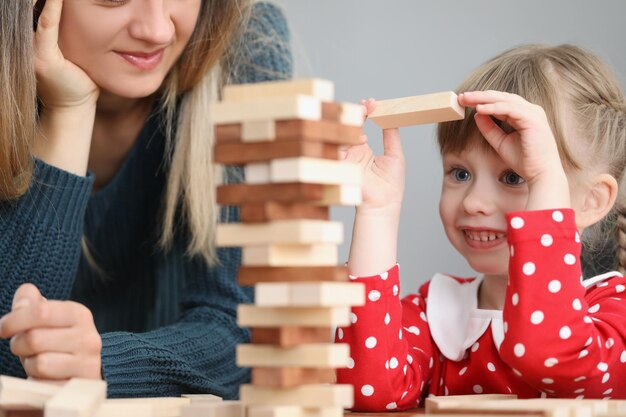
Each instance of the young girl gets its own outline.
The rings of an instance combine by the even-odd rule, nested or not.
[[[289,77],[291,66],[286,23],[278,8],[263,2],[251,7],[249,0],[47,0],[33,34],[33,3],[29,1],[0,1],[0,315],[0,374],[62,380],[72,377],[105,378],[111,396],[174,396],[183,393],[207,392],[231,399],[237,396],[239,384],[248,379],[248,372],[235,366],[235,346],[248,340],[248,334],[236,325],[236,304],[250,301],[251,295],[236,284],[235,276],[241,252],[230,249],[215,251],[212,241],[215,220],[228,214],[218,212],[214,200],[211,121],[207,117],[210,102],[217,99],[219,86],[226,82],[249,82]],[[45,3],[37,0],[37,10]]]
[[[336,341],[350,344],[351,358],[347,368],[338,371],[338,381],[355,385],[355,410],[391,410],[418,407],[427,395],[514,393],[521,398],[544,397],[587,398],[626,398],[626,278],[614,271],[582,280],[580,260],[581,244],[593,224],[613,233],[623,206],[622,180],[626,163],[626,104],[621,88],[603,64],[591,54],[571,45],[557,47],[527,46],[507,51],[476,70],[460,87],[459,103],[468,109],[465,120],[441,124],[437,130],[444,171],[439,213],[449,240],[479,275],[468,280],[438,273],[414,294],[399,300],[399,279],[395,248],[404,181],[404,160],[397,130],[383,131],[385,154],[375,158],[366,143],[348,150],[347,159],[361,161],[365,169],[364,201],[357,211],[348,267],[355,280],[366,285],[367,305],[353,309],[351,327],[337,329]],[[626,259],[620,258],[620,269],[626,268]],[[375,103],[367,102],[369,111]]]

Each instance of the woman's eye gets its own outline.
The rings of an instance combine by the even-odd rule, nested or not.
[[[451,170],[451,174],[454,180],[459,182],[463,182],[468,181],[471,177],[470,173],[466,170],[461,168],[454,168]]]
[[[502,177],[502,181],[507,185],[519,185],[524,183],[525,181],[523,178],[513,171],[508,171],[504,173]]]

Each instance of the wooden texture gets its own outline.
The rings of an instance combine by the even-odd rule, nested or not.
[[[264,267],[244,266],[240,267],[238,274],[238,283],[242,286],[252,286],[262,282],[279,282],[290,281],[301,282],[318,281],[341,282],[348,281],[347,267],[332,265],[334,266],[310,267]]]
[[[0,417],[43,417],[43,409],[30,406],[22,405],[2,405],[0,408]]]
[[[272,244],[274,245],[252,246],[246,246],[242,248],[242,266],[249,266],[302,267],[325,266],[333,266],[337,264],[338,260],[337,244],[310,244],[306,245],[286,244]]]
[[[155,414],[153,405],[148,402],[138,402],[131,404],[123,404],[119,403],[114,400],[105,400],[97,409],[93,416],[96,417],[154,417]]]
[[[274,136],[266,138],[266,141],[275,141],[279,143],[294,141],[320,142],[339,145],[356,145],[361,143],[361,139],[363,132],[360,126],[347,126],[342,124],[337,121],[327,120],[316,121],[308,120],[279,120],[274,122]],[[243,144],[243,128],[241,123],[229,123],[215,126],[215,140],[217,144],[224,144],[228,143]]]
[[[353,389],[352,385],[306,385],[288,389],[282,389],[261,387],[245,384],[240,387],[240,394],[241,400],[247,404],[254,405],[295,405],[303,407],[330,407],[339,406],[348,408],[353,406]]]
[[[305,307],[320,306],[362,306],[365,302],[365,288],[363,284],[346,282],[342,283],[319,282],[301,283],[279,282],[281,283],[260,283],[255,286],[255,304],[259,306],[290,307],[301,306]]]
[[[252,369],[251,376],[251,380],[252,384],[258,386],[282,388],[290,388],[302,385],[315,384],[332,383],[336,382],[335,369],[290,367],[282,368],[273,368],[257,367]]]
[[[218,224],[216,232],[216,246],[246,246],[280,244],[340,244],[343,240],[343,223],[320,220],[297,220],[282,220],[265,223],[252,224],[230,223]]]
[[[270,181],[274,183],[288,183],[297,182],[321,184],[336,185],[361,185],[362,168],[359,164],[350,162],[304,157],[276,159],[269,162],[270,166]]]
[[[349,317],[350,311],[350,307],[340,307],[328,308],[318,307],[292,308],[288,307],[284,308],[260,307],[241,304],[238,307],[237,320],[239,327],[281,327],[288,326],[321,327],[346,326],[350,323]]]
[[[344,417],[344,411],[342,407],[303,408],[298,406],[248,406],[248,417]],[[390,415],[389,417],[395,417]]]
[[[246,412],[245,405],[239,401],[220,401],[216,402],[204,402],[192,403],[191,405],[182,408],[181,417],[246,417]]]
[[[226,143],[214,145],[214,162],[222,164],[229,164],[240,165],[255,162],[259,162],[268,161],[273,159],[284,158],[298,157],[302,156],[316,158],[335,160],[339,159],[339,145],[327,144],[328,143],[305,141],[291,141],[287,142],[276,142],[238,143]]]
[[[254,344],[264,344],[275,345],[285,347],[292,347],[308,343],[332,343],[334,338],[332,331],[330,327],[306,327],[288,326],[277,328],[255,328],[251,329],[251,342]]]
[[[350,185],[328,185],[304,183],[284,183],[282,184],[259,184],[253,185],[243,184],[225,185],[217,187],[217,203],[225,205],[238,205],[271,201],[287,203],[307,203],[321,206],[340,205],[355,205],[360,203],[361,199],[360,186]]]
[[[257,120],[255,121],[244,121],[241,125],[241,138],[242,142],[261,142],[269,140],[274,140],[276,136],[275,123],[273,120]]]
[[[106,399],[107,389],[106,381],[100,380],[96,380],[72,378],[51,398],[45,403],[44,410],[44,417],[91,417],[100,405]]]
[[[317,78],[302,79],[283,81],[270,81],[251,84],[236,84],[226,85],[223,90],[222,97],[224,101],[257,101],[269,98],[276,97],[300,95],[306,95],[315,97],[322,101],[332,101],[334,98],[334,85],[331,81]]]
[[[294,347],[287,348],[271,345],[243,344],[239,344],[236,349],[236,359],[238,367],[292,367],[315,368],[343,368],[347,366],[349,355],[349,348],[348,344],[330,343],[328,344],[305,344]]]
[[[190,399],[190,404],[204,403],[209,402],[219,402],[224,400],[220,397],[216,395],[208,394],[182,394],[181,397]]]
[[[290,204],[270,201],[270,202],[248,204],[240,206],[240,221],[244,223],[271,222],[269,221],[296,219],[325,220],[329,221],[329,207],[298,203]]]
[[[240,123],[246,121],[281,120],[297,119],[312,120],[321,120],[322,114],[322,108],[320,100],[310,96],[298,95],[300,96],[278,97],[265,99],[261,102],[248,101],[238,102],[233,102],[225,101],[213,103],[210,109],[210,118],[214,124],[225,124]]]
[[[448,408],[446,405],[452,403],[456,404],[465,401],[470,401],[503,400],[517,399],[517,396],[513,394],[477,394],[475,395],[461,395],[437,396],[427,397],[425,401],[425,407],[426,413],[434,413],[438,410]]]
[[[453,91],[393,99],[377,101],[375,110],[367,117],[384,129],[429,123],[436,123],[454,120],[460,120],[464,118],[465,114],[464,108],[459,105],[457,99],[457,95]]]
[[[469,401],[462,399],[458,401],[441,401],[435,409],[432,405],[427,409],[433,414],[438,414],[442,413],[451,414],[483,415],[490,414],[525,415],[537,415],[545,417],[592,417],[594,414],[594,404],[576,400],[548,400],[550,399],[522,400],[511,399],[503,400],[487,400]]]
[[[14,405],[27,406],[42,408],[48,400],[54,396],[62,387],[61,385],[56,385],[48,383],[29,380],[2,375],[0,378],[0,406],[10,406]]]
[[[152,398],[133,398],[115,399],[107,400],[107,403],[114,403],[121,406],[126,405],[146,404],[151,406],[153,410],[153,417],[181,417],[182,411],[183,408],[191,404],[191,398],[175,397],[154,397]]]

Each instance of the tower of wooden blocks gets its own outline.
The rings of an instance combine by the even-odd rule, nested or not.
[[[239,366],[252,368],[252,383],[241,387],[241,401],[247,406],[249,417],[307,416],[342,417],[344,407],[351,407],[353,400],[352,385],[334,385],[336,368],[348,366],[349,348],[344,344],[332,344],[332,328],[349,324],[350,307],[364,304],[364,289],[362,285],[348,282],[347,268],[338,265],[337,247],[343,240],[342,223],[329,221],[329,205],[356,205],[360,203],[360,165],[339,160],[339,146],[359,144],[364,113],[360,105],[333,102],[333,84],[322,79],[307,80],[226,86],[221,103],[215,103],[211,116],[215,127],[214,161],[219,164],[244,166],[245,183],[217,187],[217,202],[223,205],[240,206],[240,224],[219,224],[216,237],[217,245],[242,247],[242,264],[238,277],[241,286],[255,286],[255,305],[239,305],[238,324],[251,329],[253,343],[237,346],[237,362]]]

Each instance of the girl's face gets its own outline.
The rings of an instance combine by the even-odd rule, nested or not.
[[[448,239],[474,270],[481,273],[492,275],[507,275],[509,255],[506,234],[506,223],[505,214],[514,211],[524,210],[528,195],[528,188],[523,179],[509,168],[496,153],[487,151],[477,146],[473,146],[458,154],[449,154],[443,155],[444,176],[439,208],[442,221]]]
[[[122,97],[137,98],[149,96],[159,88],[168,73],[182,53],[194,29],[199,13],[201,0],[65,0],[59,34],[59,46],[66,59],[81,67],[102,90]]]

